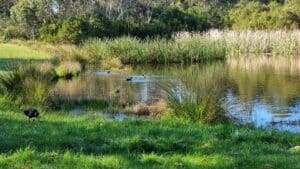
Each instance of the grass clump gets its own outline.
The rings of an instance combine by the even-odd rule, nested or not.
[[[29,106],[46,106],[49,99],[48,94],[51,84],[51,80],[53,76],[51,65],[46,63],[39,64],[35,63],[36,64],[19,65],[9,72],[0,74],[0,90],[3,94],[6,99],[8,105],[17,105],[18,107]]]
[[[225,109],[223,105],[221,100],[224,96],[224,92],[226,83],[225,76],[225,72],[221,66],[217,66],[215,64],[205,69],[201,69],[201,67],[195,66],[190,66],[187,70],[176,73],[182,83],[182,86],[184,86],[184,90],[179,90],[175,87],[169,86],[164,87],[165,91],[167,92],[168,96],[169,105],[172,111],[172,114],[176,117],[187,119],[194,121],[202,121],[208,123],[213,123],[226,122]]]
[[[78,76],[79,74],[82,70],[81,66],[79,62],[70,61],[67,61],[60,63],[59,66],[58,66],[54,69],[55,71],[56,76],[60,78],[62,77],[65,78],[71,78],[75,76]]]

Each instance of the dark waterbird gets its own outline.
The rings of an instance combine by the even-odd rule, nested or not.
[[[133,77],[130,77],[126,78],[126,81],[132,81],[133,79]]]
[[[40,115],[39,114],[38,110],[33,108],[29,108],[29,109],[24,110],[24,114],[30,119],[32,118],[36,118]]]

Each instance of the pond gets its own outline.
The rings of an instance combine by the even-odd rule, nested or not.
[[[167,99],[168,94],[166,89],[172,92],[181,99],[190,92],[210,93],[222,101],[222,104],[226,111],[228,116],[243,124],[251,123],[258,127],[264,127],[295,132],[300,132],[300,58],[291,57],[287,58],[262,56],[256,57],[231,58],[223,62],[216,62],[207,64],[189,65],[132,66],[132,71],[125,73],[110,72],[92,67],[78,77],[68,80],[61,79],[50,85],[51,96],[57,98],[64,100],[72,100],[85,101],[84,103],[100,104],[96,101],[117,101],[125,105],[133,105],[137,103],[148,104],[154,104],[163,99]],[[114,114],[114,118],[122,120],[127,117],[122,111]],[[10,69],[6,64],[0,65],[0,71]],[[75,108],[74,114],[85,114],[79,108]]]
[[[287,59],[283,58],[260,57],[249,59],[236,59],[232,58],[225,62],[220,62],[208,64],[194,65],[186,66],[182,65],[158,66],[154,67],[146,66],[134,66],[132,71],[126,75],[114,72],[109,72],[92,68],[77,78],[70,80],[60,80],[54,87],[52,92],[55,97],[70,99],[93,100],[102,99],[107,100],[118,99],[131,104],[139,102],[142,103],[152,103],[157,101],[166,97],[165,86],[171,86],[178,96],[184,96],[187,90],[182,81],[180,75],[187,70],[192,74],[197,74],[200,80],[207,81],[207,78],[217,78],[222,75],[222,85],[224,89],[219,94],[227,112],[227,115],[242,123],[252,123],[258,127],[264,127],[295,132],[300,131],[300,59],[294,58]],[[211,83],[209,87],[220,87],[220,85]],[[197,80],[190,79],[189,83],[198,83]],[[204,86],[202,90],[207,90]],[[210,75],[212,71],[214,74]]]

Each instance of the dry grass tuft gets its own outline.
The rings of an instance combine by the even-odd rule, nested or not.
[[[160,100],[156,102],[151,104],[142,103],[138,103],[132,106],[128,106],[125,108],[125,112],[132,114],[139,115],[149,116],[154,117],[160,117],[167,109],[167,104],[164,100]]]

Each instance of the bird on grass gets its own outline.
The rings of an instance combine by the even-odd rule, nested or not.
[[[38,110],[33,108],[29,108],[29,109],[24,110],[24,114],[28,117],[29,121],[31,118],[38,118],[39,114]]]

